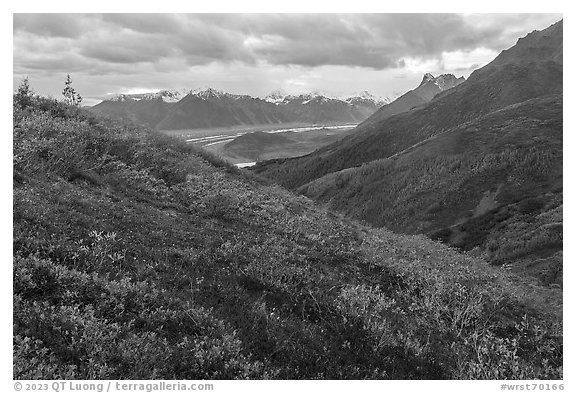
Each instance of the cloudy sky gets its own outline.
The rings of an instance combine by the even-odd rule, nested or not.
[[[84,103],[92,105],[114,93],[154,91],[165,88],[197,88],[209,86],[234,93],[244,93],[263,97],[272,90],[281,89],[288,93],[318,91],[334,95],[344,95],[366,90],[381,96],[395,97],[416,86],[427,71],[434,74],[449,73],[466,77],[475,69],[489,62],[502,50],[514,45],[517,39],[536,29],[542,29],[562,18],[560,14],[85,14],[13,14],[13,82],[16,87],[24,77],[29,77],[31,85],[37,93],[59,97],[67,73],[71,74],[76,89],[84,98]]]

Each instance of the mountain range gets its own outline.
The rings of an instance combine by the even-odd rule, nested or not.
[[[428,102],[437,94],[458,85],[465,78],[447,74],[436,77],[426,73],[420,86],[393,101],[388,98],[379,98],[366,91],[351,96],[341,97],[333,97],[320,93],[290,95],[278,90],[271,93],[263,99],[246,95],[233,94],[210,88],[194,90],[162,90],[158,92],[131,94],[118,94],[90,108],[93,112],[114,118],[133,122],[156,130],[172,130],[229,127],[244,125],[258,125],[290,123],[307,124],[356,124],[365,120],[381,108],[381,117],[403,112]]]
[[[331,97],[318,93],[313,93],[298,95],[287,95],[277,91],[269,95],[263,99],[246,95],[233,94],[209,88],[191,91],[185,89],[175,90],[164,90],[154,93],[130,94],[119,94],[94,106],[90,110],[96,113],[119,119],[126,120],[157,130],[171,130],[230,127],[242,125],[251,126],[258,125],[290,123],[311,124],[356,124],[366,119],[383,105],[387,104],[389,100],[376,97],[367,92],[363,92],[356,96],[340,98]]]
[[[547,283],[556,283],[560,280],[562,244],[562,137],[563,35],[561,21],[544,30],[530,33],[487,65],[473,72],[467,80],[448,90],[437,94],[427,103],[421,104],[419,99],[434,95],[434,78],[427,75],[419,87],[401,97],[413,109],[395,114],[390,109],[395,103],[384,106],[343,139],[300,158],[272,160],[255,165],[255,171],[289,188],[296,190],[354,218],[405,233],[423,233],[466,250],[476,250],[492,263],[502,265],[514,262],[513,268],[528,270]]]
[[[333,97],[320,93],[289,95],[279,91],[274,91],[263,99],[246,95],[233,94],[210,88],[195,90],[162,90],[158,92],[133,94],[118,94],[90,108],[93,112],[114,118],[133,122],[157,130],[172,130],[232,127],[243,125],[247,126],[290,123],[305,124],[357,124],[365,120],[378,111],[381,118],[406,111],[430,101],[436,94],[456,86],[463,81],[463,77],[457,78],[453,75],[447,74],[435,77],[427,73],[419,86],[393,101],[387,98],[379,98],[366,91],[348,97]]]

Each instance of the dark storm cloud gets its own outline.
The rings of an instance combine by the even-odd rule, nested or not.
[[[46,56],[48,67],[57,62],[53,57],[59,54],[49,50],[51,40],[66,40],[67,49],[65,53],[90,60],[93,67],[103,69],[106,64],[131,64],[182,61],[189,65],[201,65],[217,62],[223,63],[240,62],[247,64],[297,65],[312,67],[326,65],[337,65],[381,69],[404,67],[406,58],[426,59],[437,58],[444,52],[472,50],[479,47],[500,50],[514,43],[509,40],[529,23],[543,16],[517,15],[477,16],[472,18],[455,14],[182,14],[105,14],[101,15],[53,14],[14,14],[14,59],[21,71],[36,67],[40,56]],[[35,46],[34,53],[23,47],[17,47],[16,43],[25,41]]]

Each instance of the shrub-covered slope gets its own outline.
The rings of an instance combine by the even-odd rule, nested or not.
[[[465,250],[480,247],[489,261],[496,264],[510,263],[528,257],[532,260],[548,257],[562,250],[562,214],[548,215],[549,211],[562,207],[562,96],[552,95],[513,105],[449,130],[412,147],[388,159],[374,161],[357,168],[351,168],[324,176],[300,188],[305,195],[328,204],[331,208],[374,225],[408,233],[426,233]],[[562,262],[560,257],[553,265],[554,274],[548,270],[530,269],[537,275],[543,275],[544,283],[561,283]],[[549,217],[552,221],[540,220],[536,217]]]
[[[369,229],[314,206],[306,197],[298,197],[221,162],[178,141],[129,126],[97,119],[50,100],[34,98],[23,107],[14,106],[14,379],[72,379],[335,378],[562,378],[561,292],[540,288],[425,238]]]

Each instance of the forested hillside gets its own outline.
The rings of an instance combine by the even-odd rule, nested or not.
[[[561,291],[538,286],[421,236],[398,235],[384,229],[370,229],[319,207],[305,197],[297,196],[174,139],[132,126],[99,118],[50,99],[16,95],[13,114],[14,379],[113,379],[350,378],[415,379],[419,378],[562,379],[562,338]]]

